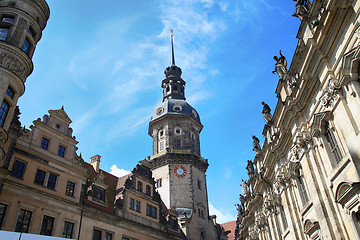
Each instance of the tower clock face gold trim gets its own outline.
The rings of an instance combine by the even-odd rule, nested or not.
[[[177,165],[174,169],[174,172],[175,176],[179,177],[180,178],[184,177],[186,175],[187,171],[185,167],[180,165],[178,167]]]

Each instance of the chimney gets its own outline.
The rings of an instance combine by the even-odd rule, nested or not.
[[[99,173],[100,167],[99,169],[100,164],[100,160],[101,156],[100,155],[96,155],[90,158],[91,159],[90,163],[96,172]]]

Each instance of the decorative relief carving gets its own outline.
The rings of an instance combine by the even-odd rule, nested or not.
[[[311,141],[311,138],[309,133],[305,132],[303,132],[296,137],[296,139],[291,148],[291,151],[293,155],[293,157],[292,161],[298,162],[301,158],[302,154],[308,149],[308,145]]]
[[[330,79],[328,87],[324,92],[322,97],[320,99],[321,104],[326,107],[333,107],[335,102],[339,99],[339,95],[337,90],[341,87],[335,82],[337,80],[331,79]]]
[[[28,76],[28,73],[26,67],[16,58],[15,57],[4,52],[1,52],[0,55],[0,66],[7,69],[11,71],[16,75],[21,78],[24,79]]]
[[[31,0],[34,2],[41,8],[44,13],[47,19],[49,16],[49,9],[45,1],[41,0]]]

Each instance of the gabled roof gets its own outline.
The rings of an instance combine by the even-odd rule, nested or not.
[[[231,231],[227,234],[228,240],[235,240],[235,234],[236,224],[236,220],[233,221],[229,222],[228,222],[221,224],[220,225],[224,228],[225,234],[227,231]]]
[[[48,111],[50,115],[50,116],[54,116],[53,115],[59,118],[68,124],[70,124],[72,121],[69,117],[65,111],[63,106],[58,110],[50,110]]]
[[[100,169],[99,173],[96,172],[91,164],[85,162],[86,167],[87,167],[90,179],[94,179],[101,174],[104,181],[104,184],[108,186],[106,193],[108,201],[108,205],[106,207],[112,211],[112,210],[114,206],[115,195],[115,191],[117,184],[118,178],[115,176],[101,169]],[[104,211],[104,207],[99,205],[95,203],[92,203],[88,201],[83,201],[94,207],[96,207]]]

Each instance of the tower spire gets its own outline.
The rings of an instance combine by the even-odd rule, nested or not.
[[[170,28],[171,32],[171,64],[169,65],[174,66],[175,66],[175,58],[174,53],[173,38],[173,31],[172,27]]]

